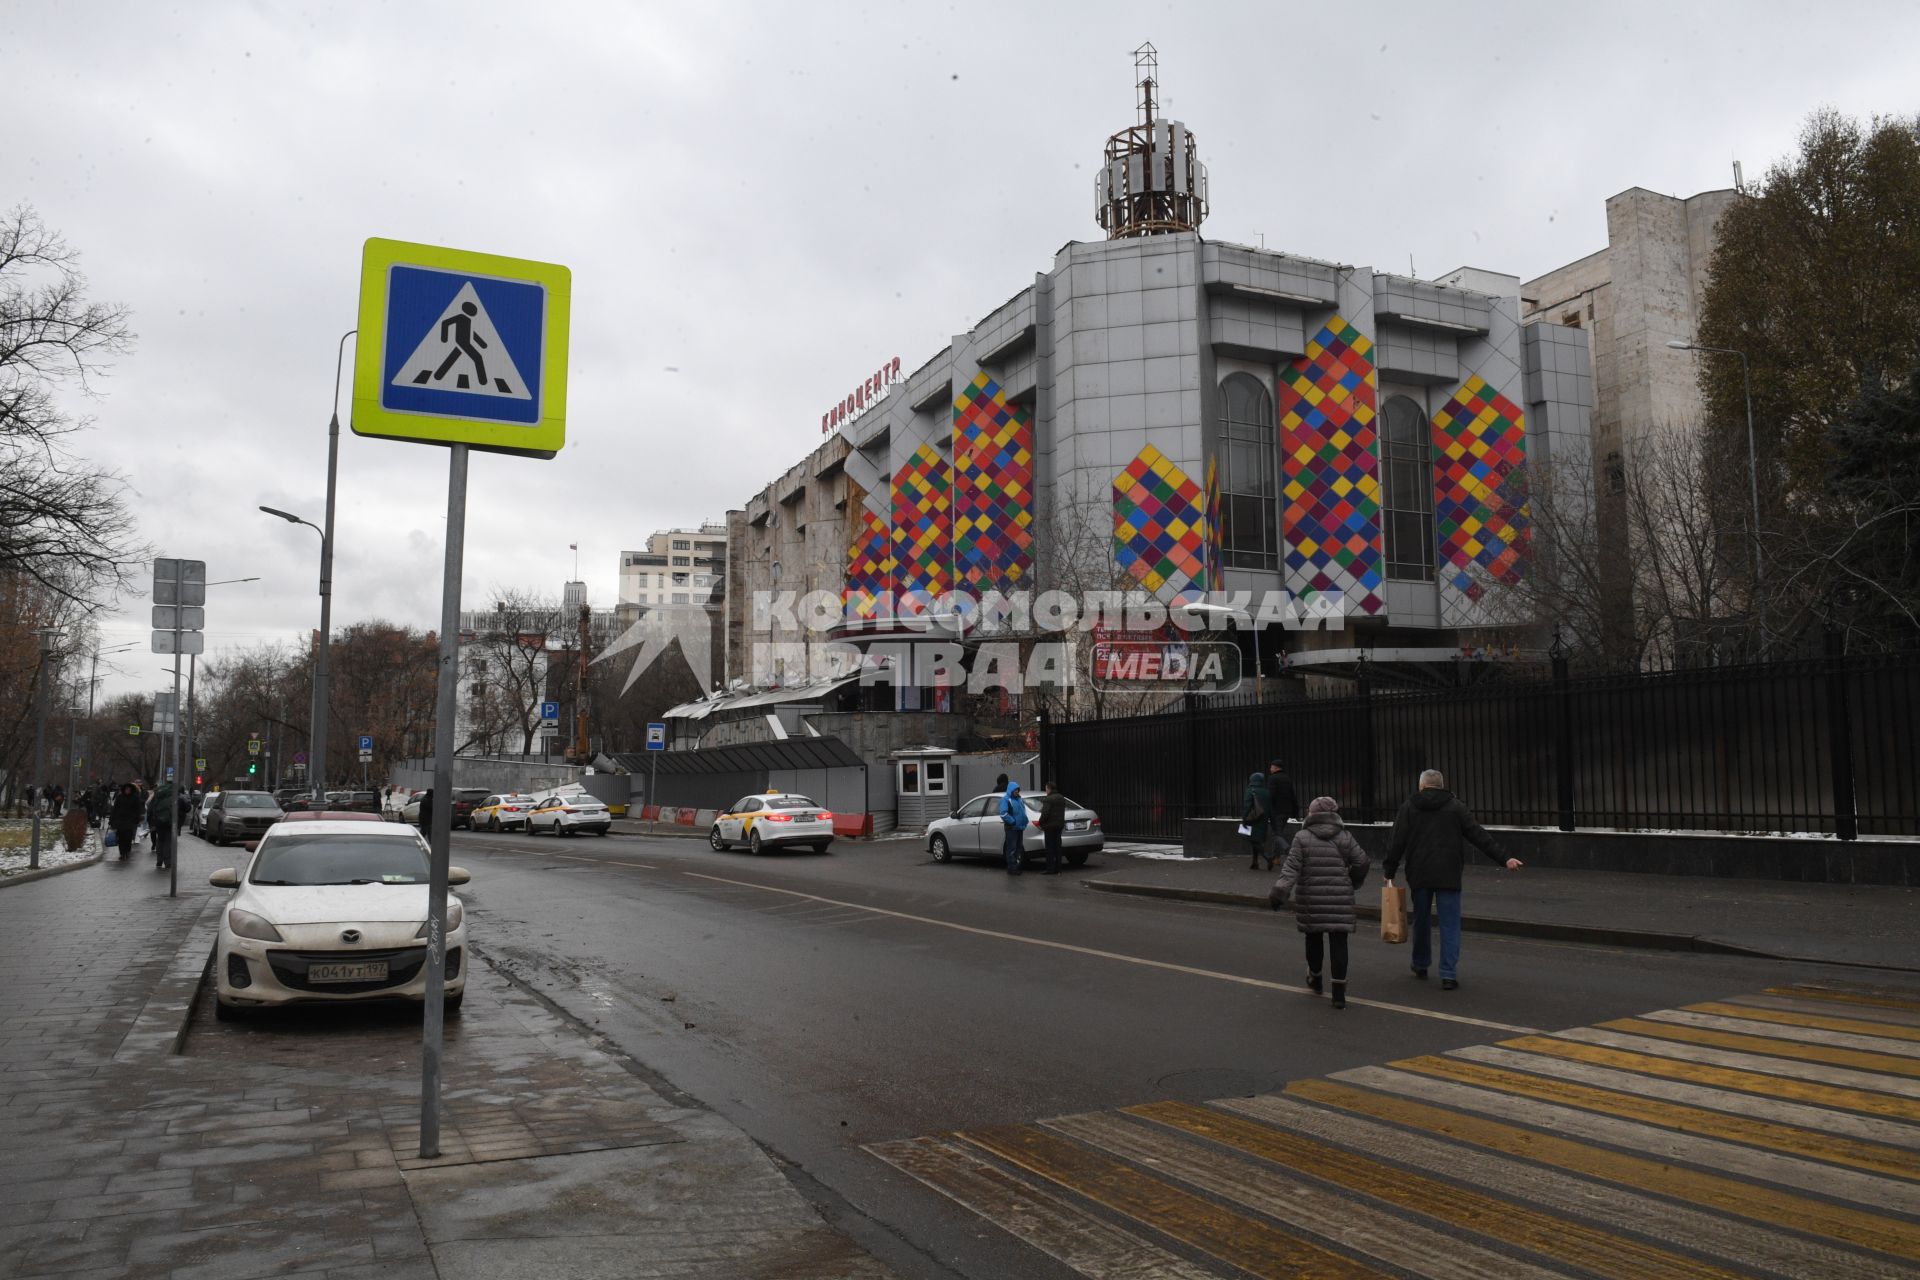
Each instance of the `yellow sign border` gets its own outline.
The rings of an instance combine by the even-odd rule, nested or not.
[[[564,447],[571,287],[571,269],[561,265],[375,237],[364,242],[350,425],[356,435],[426,444],[464,444],[479,450],[550,459]],[[383,409],[380,400],[386,344],[389,270],[394,264],[538,283],[546,289],[539,416],[533,424],[495,423]]]

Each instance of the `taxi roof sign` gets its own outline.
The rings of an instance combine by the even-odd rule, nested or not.
[[[364,247],[351,421],[355,434],[431,444],[461,444],[488,451],[551,459],[564,446],[571,275],[565,266],[372,237]]]

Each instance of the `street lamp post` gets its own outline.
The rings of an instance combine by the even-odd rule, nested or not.
[[[45,797],[45,725],[47,714],[48,665],[60,632],[58,628],[44,627],[37,629],[40,640],[40,664],[36,675],[37,695],[33,775],[35,797],[31,812],[30,869],[38,869],[41,844],[41,811]]]
[[[1741,363],[1746,415],[1750,489],[1754,539],[1755,584],[1764,577],[1764,556],[1760,536],[1760,510],[1757,481],[1757,452],[1751,394],[1750,371],[1748,360],[1744,352],[1736,349],[1703,346],[1678,340],[1669,340],[1666,345],[1671,349],[1693,351],[1697,353],[1731,355],[1737,357]]]
[[[313,529],[321,538],[321,568],[320,591],[321,611],[320,632],[316,652],[309,750],[309,782],[312,795],[317,798],[323,793],[327,739],[331,582],[331,537],[328,531],[292,513],[262,505],[258,509],[267,514]],[[332,499],[332,479],[329,483],[328,519],[331,524]],[[331,478],[333,467],[330,453],[329,472]]]

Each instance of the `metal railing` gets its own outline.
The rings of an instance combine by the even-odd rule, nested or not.
[[[1659,673],[1574,676],[1560,660],[1551,678],[1428,691],[1366,689],[1349,696],[1223,706],[1193,706],[1153,715],[1052,725],[1048,754],[1065,792],[1099,810],[1108,833],[1125,838],[1179,840],[1185,818],[1237,816],[1247,776],[1275,758],[1285,761],[1301,798],[1334,795],[1351,821],[1387,821],[1416,787],[1421,769],[1438,767],[1484,822],[1544,827],[1872,835],[1920,834],[1920,653],[1843,656],[1831,651],[1822,657]]]

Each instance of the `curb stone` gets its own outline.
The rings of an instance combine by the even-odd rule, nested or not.
[[[187,1037],[192,1011],[202,985],[211,967],[221,913],[228,899],[216,895],[206,901],[169,964],[113,1056],[115,1062],[134,1062],[179,1054]]]
[[[47,867],[0,876],[0,888],[34,881],[97,864],[104,858],[105,849],[101,848],[91,857],[53,867]]]

